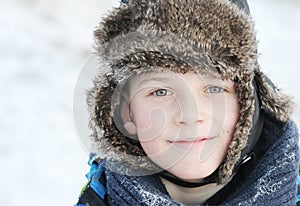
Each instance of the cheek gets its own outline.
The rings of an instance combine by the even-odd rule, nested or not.
[[[215,129],[220,131],[222,133],[222,137],[224,135],[231,138],[233,134],[239,117],[239,113],[240,107],[238,103],[237,99],[231,96],[222,97],[224,98],[219,98],[217,102],[217,100],[212,101],[211,108],[212,114],[211,112],[212,118],[212,125],[216,126]]]
[[[163,138],[166,125],[166,116],[165,111],[158,107],[150,109],[150,110],[146,107],[140,109],[140,111],[134,118],[137,130],[137,135],[140,143],[147,156],[155,159],[156,156],[160,156],[161,153],[166,146],[166,143]]]
[[[140,107],[133,111],[133,120],[136,126],[137,130],[137,134],[141,142],[144,141],[151,141],[157,138],[162,134],[165,129],[167,120],[167,115],[164,109],[163,109],[159,107],[150,107],[144,106],[146,107]]]
[[[240,107],[236,99],[235,99],[231,101],[226,105],[225,120],[224,129],[225,129],[227,134],[231,137],[232,137],[236,127],[237,122],[239,118],[239,115]]]
[[[166,148],[166,144],[162,141],[155,139],[154,140],[148,141],[140,141],[141,145],[143,149],[149,158],[150,156],[151,160],[153,157],[158,156],[164,151],[164,148]]]

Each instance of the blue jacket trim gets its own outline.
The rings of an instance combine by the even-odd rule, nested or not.
[[[96,157],[97,156],[92,156],[88,163],[91,167],[89,172],[86,176],[90,183],[89,184],[90,188],[91,187],[103,200],[107,191],[104,185],[101,184],[99,180],[100,178],[103,174],[105,170],[105,168],[100,164],[102,163],[98,163],[95,161]]]
[[[104,172],[105,170],[104,164],[104,160],[100,161],[99,160],[96,155],[92,154],[91,153],[90,159],[88,163],[90,166],[90,170],[86,175],[86,179],[87,177],[88,181],[82,189],[79,198],[78,202],[73,206],[106,206],[106,196],[107,192],[106,187],[106,176]]]
[[[300,193],[299,195],[300,191],[300,175],[298,175],[297,183],[298,187],[298,192],[297,199],[297,203],[300,203]]]

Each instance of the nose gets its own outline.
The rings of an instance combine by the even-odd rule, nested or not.
[[[209,103],[203,98],[204,97],[199,96],[190,95],[185,97],[178,100],[178,105],[179,111],[177,111],[177,113],[175,117],[175,120],[176,124],[181,125],[193,125],[198,123],[202,123],[207,120],[208,116],[208,113],[210,109]]]

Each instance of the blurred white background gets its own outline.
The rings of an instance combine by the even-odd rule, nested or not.
[[[0,0],[1,5],[0,12],[0,123],[0,161],[1,165],[0,176],[0,199],[1,205],[13,206],[28,205],[32,206],[73,205],[77,200],[77,196],[85,181],[85,175],[89,168],[86,163],[88,159],[88,155],[81,145],[74,122],[73,111],[73,101],[75,88],[78,77],[86,61],[93,51],[93,31],[107,10],[118,5],[118,0],[88,0],[84,1],[74,0],[51,0]],[[250,9],[255,20],[259,42],[260,63],[264,71],[270,76],[272,80],[286,92],[294,96],[296,102],[300,104],[300,63],[299,59],[300,51],[300,0],[249,0]],[[300,110],[298,105],[294,115],[296,122],[300,125]],[[85,125],[85,120],[80,123]]]

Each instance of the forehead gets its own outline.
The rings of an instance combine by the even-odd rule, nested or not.
[[[201,84],[216,82],[220,83],[231,82],[228,80],[222,80],[219,76],[211,74],[204,74],[206,75],[196,73],[194,72],[180,73],[169,71],[166,71],[162,72],[152,72],[140,74],[136,75],[130,79],[130,85],[133,86],[141,86],[145,84],[152,83],[173,83],[178,84],[183,83],[188,84],[194,82],[203,83]]]

